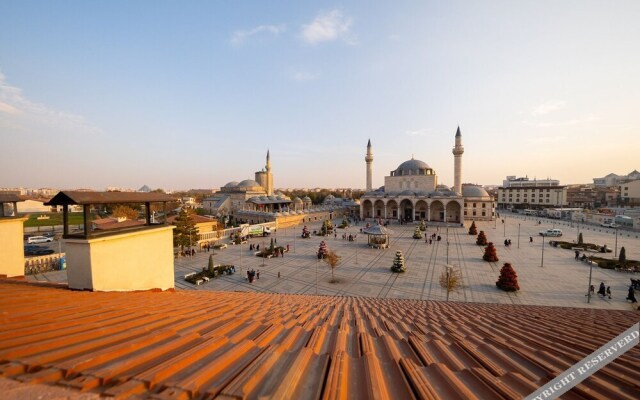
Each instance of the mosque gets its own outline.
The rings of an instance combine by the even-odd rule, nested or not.
[[[249,179],[227,182],[218,192],[203,200],[203,207],[208,214],[220,217],[230,216],[240,221],[252,224],[257,223],[273,223],[278,227],[292,226],[301,223],[342,217],[350,213],[355,203],[343,201],[330,196],[325,204],[319,205],[312,204],[312,200],[307,196],[301,199],[297,197],[291,198],[280,192],[274,192],[274,181],[272,171],[270,154],[267,150],[265,167],[261,171],[255,172],[255,179]]]
[[[232,181],[221,187],[219,192],[210,197],[203,200],[203,207],[212,215],[224,215],[233,214],[242,210],[258,211],[272,213],[287,210],[292,202],[290,198],[280,193],[274,194],[273,183],[273,175],[271,169],[271,162],[269,150],[267,151],[266,160],[266,165],[261,171],[255,172],[255,180],[249,179],[239,181]]]
[[[495,219],[495,201],[480,185],[462,184],[462,157],[464,150],[459,126],[455,136],[455,144],[453,148],[454,162],[454,184],[452,188],[439,184],[435,170],[426,163],[413,158],[402,163],[385,178],[385,185],[372,191],[373,157],[371,141],[367,143],[366,164],[366,193],[360,198],[360,217],[364,219],[373,219],[381,221],[403,221],[407,222],[423,220],[429,222],[442,222],[463,226],[465,220],[478,220],[489,221]]]

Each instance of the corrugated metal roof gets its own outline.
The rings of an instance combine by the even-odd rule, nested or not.
[[[62,205],[76,205],[99,204],[128,203],[163,202],[176,201],[173,197],[163,193],[149,193],[127,192],[98,192],[76,191],[62,191],[57,194],[49,201],[44,205],[51,205],[55,206]]]
[[[76,292],[59,287],[0,281],[0,376],[29,384],[52,385],[111,396],[134,396],[160,398],[259,398],[290,399],[343,398],[366,399],[521,399],[638,321],[635,312],[531,306],[438,302],[409,300],[224,292],[132,292],[128,293]],[[571,390],[563,398],[640,399],[640,348],[633,348]]]

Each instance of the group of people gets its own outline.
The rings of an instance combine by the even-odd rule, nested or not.
[[[246,280],[250,281],[249,282],[249,283],[253,283],[254,279],[259,279],[260,275],[260,271],[251,269],[252,270],[247,270],[247,275]]]
[[[343,240],[347,240],[351,242],[356,240],[355,239],[357,238],[357,234],[348,234],[348,236],[345,232],[342,236],[342,237]]]
[[[505,239],[504,242],[505,247],[510,247],[511,245],[511,239]]]
[[[179,255],[183,257],[190,256],[195,256],[196,252],[195,249],[191,248],[193,249],[188,249],[180,251]]]
[[[255,244],[250,244],[249,246],[249,250],[254,251],[252,250],[258,251],[260,250],[260,246],[259,244],[253,245]]]
[[[434,233],[428,236],[425,235],[425,244],[427,244],[431,245],[433,242],[434,241],[441,241],[442,237],[436,233]]]

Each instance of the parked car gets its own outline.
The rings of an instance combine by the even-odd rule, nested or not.
[[[34,256],[49,255],[54,253],[56,252],[52,249],[46,248],[46,247],[30,245],[25,245],[24,248],[24,255],[27,256]]]
[[[558,229],[546,229],[548,230],[541,231],[540,230],[539,235],[544,236],[558,237],[562,236],[562,230]]]
[[[55,232],[45,232],[41,234],[43,235],[41,236],[52,238],[54,238],[55,234]]]
[[[40,243],[53,242],[53,238],[52,237],[38,236],[32,236],[27,239],[27,243],[29,244]]]

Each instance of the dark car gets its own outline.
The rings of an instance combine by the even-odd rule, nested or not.
[[[52,237],[52,239],[55,235],[55,232],[45,232],[40,235],[47,237]]]
[[[38,256],[54,254],[55,250],[40,246],[29,245],[25,245],[27,246],[24,246],[24,252],[25,256]]]

